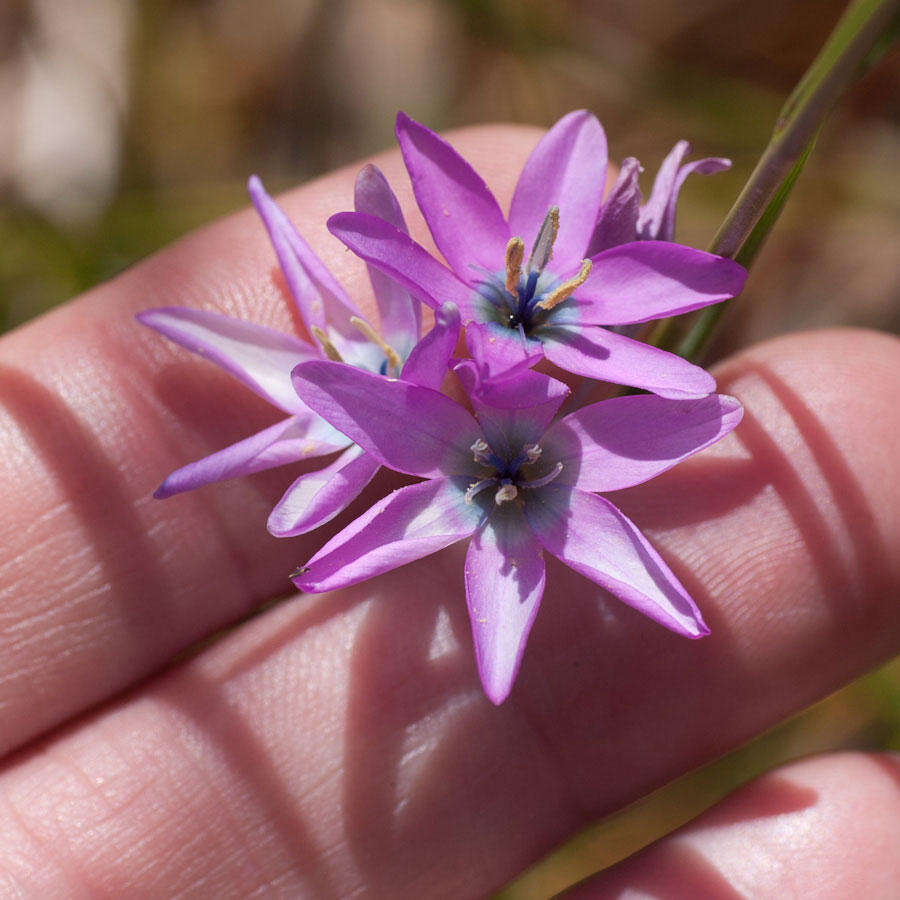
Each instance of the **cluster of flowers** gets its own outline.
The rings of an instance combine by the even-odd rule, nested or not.
[[[356,181],[355,212],[338,213],[328,221],[329,230],[367,263],[380,315],[380,330],[368,322],[254,176],[248,186],[312,342],[215,313],[185,308],[159,308],[140,313],[140,321],[219,365],[286,413],[287,419],[171,474],[156,492],[157,498],[309,457],[337,454],[330,464],[296,479],[272,511],[267,528],[281,538],[308,532],[342,512],[383,466],[422,480],[388,494],[324,545],[292,578],[301,591],[316,592],[346,587],[469,538],[464,580],[478,669],[487,697],[500,704],[511,689],[544,588],[544,550],[668,629],[693,638],[709,633],[695,603],[637,527],[599,493],[641,484],[718,440],[738,424],[743,410],[735,399],[716,394],[713,377],[687,361],[632,339],[628,326],[717,303],[740,292],[746,272],[732,261],[671,242],[679,187],[690,172],[712,173],[728,166],[726,160],[706,159],[684,165],[689,145],[681,141],[664,161],[647,202],[642,204],[636,159],[624,160],[615,184],[604,201],[608,149],[598,119],[581,110],[563,117],[535,147],[519,179],[507,218],[481,178],[446,141],[400,113],[396,133],[417,201],[446,265],[410,238],[398,202],[382,174],[370,165]],[[649,391],[581,406],[560,416],[562,401],[575,408],[568,386],[533,367],[542,359],[569,373]],[[448,371],[454,373],[468,401],[464,406],[440,391]],[[421,304],[433,311],[434,326],[422,335]],[[462,332],[467,355],[455,355]]]

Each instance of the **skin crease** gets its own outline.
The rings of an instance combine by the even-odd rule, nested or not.
[[[669,634],[553,560],[548,565],[548,586],[512,697],[498,709],[482,697],[475,671],[462,588],[462,550],[454,548],[344,592],[300,598],[256,618],[184,663],[171,664],[180,651],[289,589],[287,573],[391,483],[389,478],[315,536],[278,542],[263,530],[269,510],[298,470],[276,470],[159,502],[149,494],[167,472],[276,421],[278,413],[220,371],[134,323],[135,311],[173,304],[215,309],[287,330],[296,327],[263,227],[249,210],[200,231],[75,301],[0,340],[0,600],[0,742],[8,755],[0,772],[0,896],[244,896],[261,889],[275,895],[476,896],[499,886],[579,827],[726,750],[897,652],[900,628],[895,611],[900,523],[896,466],[900,343],[862,330],[786,336],[748,350],[718,369],[719,389],[740,397],[748,411],[736,434],[660,478],[610,498],[645,531],[697,601],[713,634],[697,643]],[[371,309],[362,265],[325,232],[326,215],[351,205],[354,166],[281,197],[284,207],[352,296]],[[538,130],[493,126],[451,136],[505,204]],[[860,839],[848,853],[824,855],[817,872],[892,873],[892,854],[862,854]],[[414,237],[430,246],[396,153],[376,160],[397,190]],[[896,791],[880,816],[865,815],[856,832],[876,840],[897,813]],[[850,757],[828,762],[840,774]]]

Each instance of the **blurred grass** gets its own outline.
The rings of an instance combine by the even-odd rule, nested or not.
[[[244,205],[247,201],[244,184],[235,185],[197,186],[152,193],[129,192],[116,197],[97,219],[78,228],[62,229],[36,211],[20,207],[0,209],[0,321],[0,331],[5,331],[51,308],[58,303],[116,275],[134,262],[191,230]]]

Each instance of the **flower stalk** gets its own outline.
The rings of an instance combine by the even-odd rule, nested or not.
[[[731,258],[746,268],[750,266],[779,215],[811,151],[825,118],[846,89],[880,58],[893,38],[900,15],[900,0],[855,0],[847,9],[820,52],[787,100],[778,117],[772,136],[757,165],[708,248],[715,254]],[[693,363],[700,359],[725,308],[723,302],[702,311],[685,337],[677,344],[669,319],[660,321],[649,341],[665,349],[672,349]]]

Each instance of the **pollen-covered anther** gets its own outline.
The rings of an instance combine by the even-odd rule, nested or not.
[[[500,505],[505,502],[509,502],[515,500],[518,495],[518,490],[515,484],[509,483],[500,486],[495,494],[495,504]]]
[[[312,326],[311,331],[320,344],[325,355],[334,362],[345,362],[340,354],[328,337],[324,330],[317,326]]]
[[[386,342],[382,337],[370,324],[360,317],[355,316],[351,316],[350,319],[351,324],[364,334],[366,338],[380,348],[386,357],[389,368],[399,373],[402,362],[399,353]]]
[[[488,464],[490,460],[490,447],[483,439],[479,438],[471,445],[470,449],[473,453],[474,459],[477,463]]]
[[[535,463],[540,457],[542,453],[542,448],[537,444],[530,444],[523,447],[523,451],[525,458],[528,463]]]
[[[518,282],[521,275],[521,269],[524,256],[524,242],[521,237],[514,237],[509,240],[506,248],[505,257],[505,269],[506,273],[505,286],[506,290],[515,297],[517,293]]]
[[[536,307],[547,310],[552,309],[570,297],[578,287],[586,281],[592,268],[592,260],[586,259],[582,262],[579,274],[563,282],[536,304]]]

